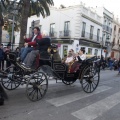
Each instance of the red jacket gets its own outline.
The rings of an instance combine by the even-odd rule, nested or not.
[[[34,36],[31,37],[31,38],[27,38],[26,37],[25,42],[27,42],[29,46],[37,47],[35,46],[37,46],[36,41],[36,40],[40,40],[42,37],[41,33],[40,35],[39,33],[34,40],[32,43],[32,39]]]

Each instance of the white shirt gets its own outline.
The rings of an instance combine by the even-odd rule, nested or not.
[[[86,55],[84,54],[80,55],[79,56],[82,61],[86,59]],[[78,58],[76,57],[77,62],[78,60]]]
[[[36,33],[32,39],[32,43],[33,42],[37,35]]]
[[[66,63],[68,63],[72,61],[73,60],[73,56],[69,57],[68,56],[65,62]]]
[[[80,60],[85,60],[86,59],[86,55],[84,54],[78,56],[82,59]]]

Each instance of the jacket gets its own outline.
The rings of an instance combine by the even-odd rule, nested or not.
[[[27,42],[29,47],[30,46],[36,47],[37,46],[36,41],[36,40],[40,40],[42,37],[43,36],[39,33],[36,37],[32,43],[32,40],[34,36],[34,34],[32,37],[24,39],[25,41],[26,42]]]
[[[0,48],[0,60],[3,60],[4,58],[4,53],[3,49]]]
[[[47,50],[50,45],[50,40],[51,42],[50,38],[43,38],[39,40],[36,40],[37,46],[37,48],[41,53],[42,51],[47,52]]]

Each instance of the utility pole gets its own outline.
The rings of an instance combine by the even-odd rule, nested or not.
[[[12,26],[12,33],[11,37],[12,49],[13,50],[14,38],[14,25],[15,19],[15,15],[13,13],[13,17]]]

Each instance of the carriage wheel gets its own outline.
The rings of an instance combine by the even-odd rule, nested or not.
[[[86,68],[83,72],[81,79],[81,81],[80,81],[82,85],[83,90],[87,93],[92,93],[97,87],[98,86],[100,77],[99,72],[95,72],[97,71],[94,69],[95,68],[91,66],[91,67]]]
[[[73,84],[76,80],[70,81],[62,80],[62,81],[65,85],[69,85]]]
[[[37,101],[43,98],[47,91],[48,87],[48,80],[46,75],[42,72],[37,72],[33,74],[29,79],[26,86],[26,92],[28,99],[30,99],[32,101]]]
[[[9,67],[4,71],[7,72],[7,77],[6,78],[2,78],[1,81],[4,88],[8,90],[13,90],[17,88],[18,88],[21,83],[21,81],[20,77],[16,77],[13,75],[17,75],[15,74],[19,71],[15,66],[11,66]],[[19,75],[18,74],[18,76],[19,76]]]

